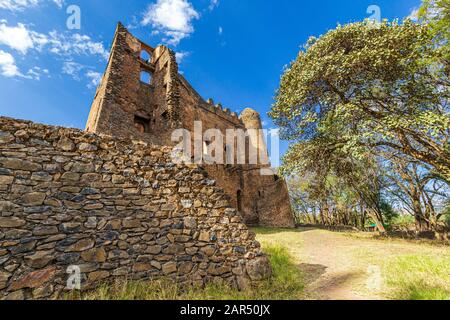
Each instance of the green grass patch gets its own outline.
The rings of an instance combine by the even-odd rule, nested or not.
[[[410,300],[450,300],[450,255],[439,256],[413,255],[409,255],[396,258],[386,263],[383,269],[385,277],[389,290],[387,294],[391,299]]]
[[[64,298],[71,300],[260,300],[273,299],[278,300],[299,299],[303,290],[303,283],[300,271],[293,261],[289,253],[285,248],[278,246],[269,246],[264,248],[264,252],[268,254],[273,270],[273,274],[271,278],[255,284],[247,290],[241,291],[232,288],[228,285],[224,284],[209,284],[204,287],[182,287],[172,281],[162,279],[151,281],[118,281],[112,284],[103,284],[93,291],[80,293],[75,291]]]

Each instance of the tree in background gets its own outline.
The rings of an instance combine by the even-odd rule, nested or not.
[[[385,166],[383,173],[389,183],[387,190],[400,204],[402,208],[409,214],[414,217],[416,224],[416,229],[422,231],[438,229],[439,222],[443,216],[445,208],[445,201],[450,197],[446,183],[432,175],[426,167],[420,165],[416,162],[400,157],[393,157],[384,162]]]

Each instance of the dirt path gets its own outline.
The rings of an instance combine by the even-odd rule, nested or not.
[[[339,300],[382,299],[377,292],[371,292],[365,288],[370,281],[369,277],[373,277],[374,287],[376,286],[376,278],[377,266],[370,266],[364,261],[355,257],[355,245],[359,249],[369,246],[373,249],[373,244],[343,236],[338,234],[320,230],[313,230],[300,233],[299,235],[303,242],[303,251],[300,256],[300,260],[304,261],[300,266],[305,275],[306,287],[305,293],[309,299],[317,299],[326,300],[328,299]]]
[[[277,244],[287,247],[297,262],[305,277],[305,299],[334,300],[373,300],[384,299],[382,294],[383,284],[381,273],[381,266],[382,262],[401,255],[415,254],[427,250],[439,252],[443,248],[399,240],[377,240],[357,236],[353,236],[322,230],[301,229],[296,231],[282,231],[278,233],[266,234],[259,236],[261,242],[269,244]]]

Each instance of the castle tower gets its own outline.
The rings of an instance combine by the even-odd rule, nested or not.
[[[266,139],[264,135],[260,114],[256,111],[250,108],[246,108],[241,114],[239,118],[244,124],[247,131],[249,135],[249,149],[247,153],[251,153],[252,149],[256,151],[258,158],[257,163],[253,164],[265,167],[270,167],[267,145],[266,144]]]
[[[164,46],[159,46],[155,49],[147,45],[131,35],[123,25],[119,23],[117,27],[107,68],[96,93],[86,127],[87,131],[131,138],[152,142],[167,143],[169,138],[166,133],[170,133],[170,129],[178,126],[179,94],[178,67],[174,52]]]

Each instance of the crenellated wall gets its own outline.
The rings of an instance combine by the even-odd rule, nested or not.
[[[83,289],[90,288],[99,283],[121,277],[133,279],[146,279],[165,276],[181,282],[201,284],[211,281],[224,281],[232,286],[242,288],[250,282],[268,277],[271,271],[267,257],[261,253],[260,246],[235,209],[230,206],[229,196],[208,177],[205,170],[195,165],[174,165],[171,160],[171,147],[160,147],[83,132],[79,130],[48,126],[1,117],[0,125],[0,299],[45,299],[58,297],[65,289],[68,278],[67,267],[74,266],[80,267]]]

